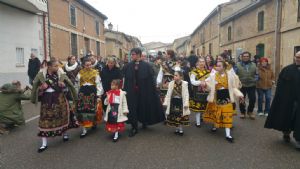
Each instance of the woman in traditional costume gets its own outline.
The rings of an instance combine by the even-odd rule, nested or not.
[[[68,140],[68,136],[66,133],[67,129],[71,128],[70,124],[71,124],[69,107],[68,102],[64,93],[63,90],[66,86],[72,94],[73,101],[77,101],[77,97],[75,89],[72,83],[68,77],[59,68],[59,62],[55,59],[51,59],[47,64],[47,68],[38,73],[34,80],[33,85],[31,101],[36,104],[39,98],[41,102],[41,107],[39,123],[39,131],[38,136],[42,138],[42,146],[38,150],[38,152],[42,152],[47,149],[47,138],[50,137],[60,136],[63,135],[63,140],[66,141]]]
[[[243,101],[243,94],[239,91],[238,87],[236,80],[236,76],[230,71],[226,71],[226,63],[223,61],[217,62],[216,73],[210,75],[206,80],[203,84],[202,82],[203,87],[207,87],[209,89],[208,102],[209,102],[207,110],[204,114],[204,122],[210,122],[214,124],[212,131],[215,132],[219,128],[225,128],[226,137],[226,141],[233,142],[234,139],[231,135],[230,131],[232,127],[234,110],[233,105],[235,101],[234,96],[239,97],[240,101]]]
[[[195,113],[196,123],[196,127],[201,127],[201,115],[206,109],[207,103],[207,99],[208,93],[205,89],[201,87],[201,81],[203,81],[207,78],[209,77],[210,71],[206,69],[205,64],[205,59],[203,58],[199,58],[195,68],[190,72],[190,78],[192,86],[192,95],[190,99],[190,110]]]
[[[77,75],[79,72],[81,68],[76,59],[76,56],[69,56],[67,59],[68,62],[64,65],[63,69],[66,73],[66,74],[73,84],[75,87],[77,83],[76,79]],[[72,119],[73,128],[74,127],[79,127],[78,121],[77,120],[75,116],[75,112],[76,112],[74,103],[71,98],[71,94],[70,91],[66,90],[65,93],[66,91],[67,100],[69,101],[70,111],[70,119]],[[76,89],[77,91],[79,90],[77,89]]]
[[[97,70],[93,69],[91,61],[89,59],[85,59],[84,61],[83,59],[83,66],[84,68],[80,70],[77,76],[77,80],[79,87],[78,97],[77,110],[77,117],[80,124],[82,128],[82,133],[80,134],[80,138],[84,138],[86,136],[88,127],[89,128],[91,128],[95,129],[98,123],[100,123],[102,119],[102,111],[98,111],[98,103],[101,104],[101,96],[103,93],[103,88],[101,83],[101,79]]]

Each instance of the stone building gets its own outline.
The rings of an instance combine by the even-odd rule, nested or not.
[[[227,50],[231,51],[233,57],[237,58],[239,54],[245,51],[248,51],[254,55],[269,57],[272,62],[274,62],[274,58],[275,38],[274,34],[275,32],[275,21],[276,23],[275,14],[275,3],[271,0],[264,0],[262,1],[257,1],[246,7],[241,9],[235,13],[228,17],[223,19],[220,24],[220,51]]]
[[[194,31],[191,35],[191,41],[190,43],[191,47],[195,52],[195,54],[200,55],[206,55],[211,54],[209,55],[215,56],[219,54],[220,52],[220,24],[223,19],[235,12],[248,5],[252,3],[253,0],[231,0],[230,2],[224,3],[217,6],[200,24]]]
[[[105,29],[106,47],[106,56],[112,56],[112,55],[116,56],[121,59],[127,54],[129,54],[130,50],[135,47],[141,47],[142,45],[139,39],[137,38],[118,31],[108,30],[110,29]]]
[[[279,34],[279,50],[281,51],[277,51],[281,54],[276,58],[280,59],[280,68],[293,62],[293,56],[294,56],[296,52],[300,51],[300,0],[283,0],[278,2],[279,9],[281,9],[279,15],[280,16],[278,25],[280,29]]]
[[[52,57],[56,57],[61,60],[65,60],[70,55],[81,57],[86,55],[90,51],[97,56],[105,56],[105,48],[104,25],[104,21],[108,18],[106,16],[85,1],[83,0],[52,0],[48,2],[49,9],[50,31],[50,54]]]

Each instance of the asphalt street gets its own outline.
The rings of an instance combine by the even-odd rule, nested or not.
[[[79,139],[80,129],[74,129],[69,132],[70,136],[70,141],[64,143],[60,137],[49,139],[48,148],[44,153],[37,153],[37,150],[40,145],[40,140],[37,136],[37,129],[38,119],[30,120],[25,126],[17,128],[7,135],[0,136],[0,169],[96,169],[100,168],[107,169],[117,169],[121,168],[128,169],[134,168],[139,169],[165,169],[169,168],[188,169],[209,168],[220,169],[300,169],[300,152],[295,150],[293,143],[288,144],[283,142],[281,133],[263,128],[265,117],[258,117],[255,121],[248,119],[242,120],[236,117],[234,121],[234,127],[232,135],[235,139],[235,143],[231,144],[226,141],[224,130],[220,129],[215,133],[210,133],[210,125],[204,123],[201,129],[194,126],[194,115],[191,116],[192,126],[184,128],[185,132],[185,136],[178,136],[173,133],[174,129],[161,124],[151,126],[147,129],[141,129],[137,135],[133,138],[129,138],[127,132],[123,133],[120,139],[116,144],[112,142],[109,134],[104,129],[104,123],[100,124],[96,130],[90,132],[86,138]],[[37,115],[39,107],[31,104],[25,104],[24,108],[26,120]]]

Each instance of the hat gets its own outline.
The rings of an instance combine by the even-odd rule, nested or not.
[[[260,57],[260,62],[264,62],[263,61],[268,63],[269,62],[268,58],[264,57],[262,57],[261,59]]]

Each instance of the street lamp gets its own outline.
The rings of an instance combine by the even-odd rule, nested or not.
[[[110,22],[108,25],[109,30],[112,31],[113,27],[112,23]]]

